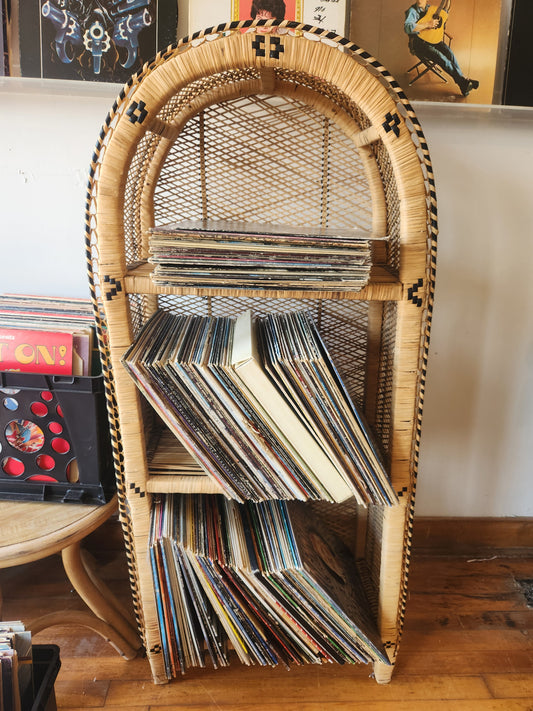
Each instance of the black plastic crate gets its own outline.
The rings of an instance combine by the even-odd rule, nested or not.
[[[61,666],[60,655],[60,648],[56,645],[51,644],[49,645],[33,645],[32,649],[33,661],[33,681],[34,693],[33,700],[31,705],[23,705],[21,711],[56,711],[57,707],[55,697],[54,683]]]
[[[6,371],[0,373],[0,499],[53,501],[103,504],[110,500],[115,490],[115,481],[109,427],[106,407],[103,376],[62,376]]]

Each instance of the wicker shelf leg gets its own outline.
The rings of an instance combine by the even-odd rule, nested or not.
[[[387,665],[382,662],[374,662],[373,666],[374,672],[374,677],[378,684],[386,684],[390,682],[392,677],[394,666],[392,665]]]
[[[80,596],[97,617],[105,623],[118,635],[123,639],[130,648],[137,650],[142,646],[137,633],[131,623],[119,609],[119,604],[115,597],[107,589],[100,579],[95,585],[96,575],[89,567],[87,559],[82,556],[80,541],[62,549],[62,555],[63,563],[67,576]]]

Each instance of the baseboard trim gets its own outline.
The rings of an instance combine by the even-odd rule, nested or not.
[[[533,518],[524,517],[415,517],[413,533],[413,551],[420,554],[457,555],[475,556],[486,555],[531,555],[533,548]]]

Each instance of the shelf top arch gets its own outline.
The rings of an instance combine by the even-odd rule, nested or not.
[[[244,21],[221,25],[191,35],[158,55],[127,83],[110,111],[101,132],[91,166],[87,207],[87,238],[91,249],[89,269],[102,289],[101,265],[106,264],[106,280],[120,279],[134,267],[147,267],[149,228],[177,220],[213,217],[315,226],[362,227],[390,237],[386,253],[376,254],[377,275],[386,272],[385,284],[395,280],[394,298],[409,298],[409,288],[420,294],[431,289],[435,270],[437,223],[433,174],[427,145],[416,115],[400,87],[379,62],[349,40],[316,28],[290,21]],[[133,288],[152,290],[140,277],[131,281]],[[258,211],[251,205],[258,195],[267,205]],[[264,148],[271,137],[271,152]]]

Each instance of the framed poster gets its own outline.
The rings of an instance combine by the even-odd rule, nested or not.
[[[347,28],[347,7],[346,0],[232,0],[232,20],[253,19],[266,19],[291,20],[308,24],[345,36]]]
[[[302,0],[232,0],[231,20],[250,20],[271,19],[301,21],[302,19]]]
[[[161,49],[176,42],[178,11],[177,0],[11,0],[12,19],[8,35],[10,72],[13,76],[117,82],[124,83]]]
[[[224,0],[214,3],[210,0],[188,0],[189,21],[188,26],[188,35],[212,26],[232,21],[258,19],[266,19],[291,20],[308,24],[346,36],[349,28],[348,19],[350,0]],[[180,9],[187,3],[183,0],[180,4]]]
[[[403,0],[352,0],[350,39],[373,55],[389,70],[411,100],[423,100],[483,104],[501,103],[512,0]]]

